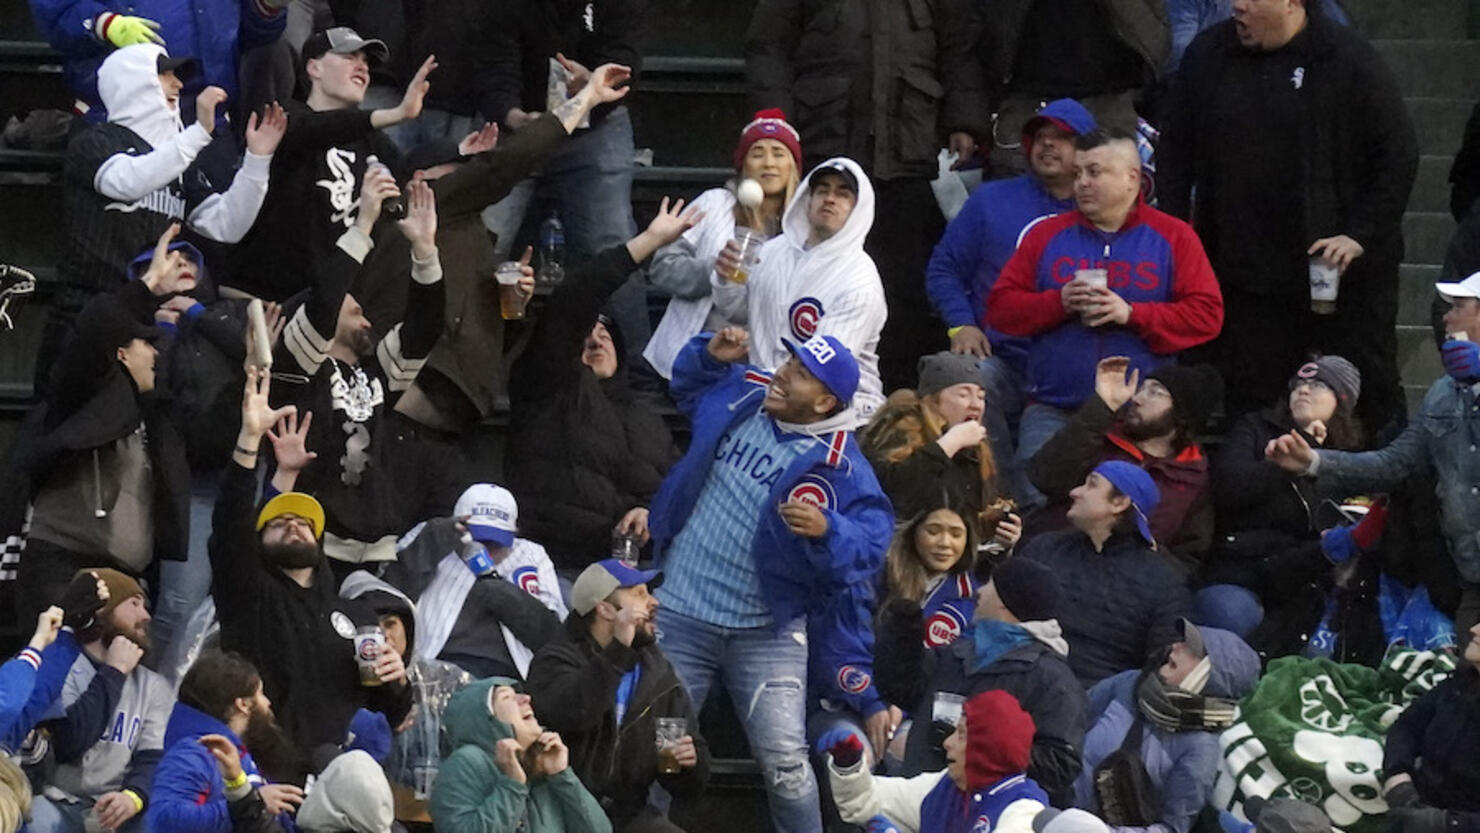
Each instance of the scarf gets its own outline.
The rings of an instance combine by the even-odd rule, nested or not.
[[[991,665],[1014,648],[1030,643],[1033,639],[1027,631],[1019,625],[993,620],[979,620],[974,624],[973,637],[975,658],[971,670],[973,674]]]
[[[1137,688],[1137,701],[1140,712],[1158,728],[1170,732],[1193,731],[1219,731],[1231,726],[1235,719],[1236,701],[1193,693],[1167,683],[1152,669],[1144,673]]]

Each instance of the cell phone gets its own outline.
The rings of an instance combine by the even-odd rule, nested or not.
[[[248,325],[253,333],[253,355],[248,357],[249,365],[262,370],[270,370],[272,363],[272,348],[265,319],[264,305],[261,299],[255,298],[248,303],[247,311],[249,320]]]

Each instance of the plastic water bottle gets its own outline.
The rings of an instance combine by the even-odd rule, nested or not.
[[[385,199],[382,204],[382,214],[395,219],[399,219],[405,217],[405,205],[402,196],[396,196]],[[389,171],[388,167],[373,154],[366,157],[367,167],[372,169],[379,168]]]
[[[459,556],[474,575],[479,577],[493,574],[496,569],[491,557],[484,546],[478,542],[473,540],[470,534],[465,532],[460,538],[459,547]]]
[[[564,227],[557,212],[552,212],[549,218],[541,224],[539,233],[540,251],[540,263],[537,275],[538,282],[547,285],[557,285],[564,281],[565,275],[563,264],[565,237]]]

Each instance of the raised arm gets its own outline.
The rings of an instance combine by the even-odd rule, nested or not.
[[[225,191],[208,196],[189,214],[188,221],[193,228],[210,239],[226,243],[238,243],[255,223],[267,191],[271,161],[286,130],[286,116],[281,106],[275,103],[264,111],[260,120],[255,112],[249,117],[245,138],[247,147],[240,167],[233,176],[231,184]]]
[[[210,142],[215,122],[215,108],[226,100],[226,92],[219,87],[209,86],[199,93],[196,100],[197,122],[147,153],[136,155],[117,153],[107,158],[98,168],[93,180],[94,188],[103,195],[116,200],[134,202],[177,180]]]

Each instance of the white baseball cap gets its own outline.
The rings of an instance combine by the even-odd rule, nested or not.
[[[1439,283],[1435,284],[1436,291],[1447,301],[1452,301],[1458,298],[1480,298],[1480,272],[1475,272],[1459,282],[1453,283]]]
[[[517,504],[512,494],[505,488],[487,483],[478,483],[468,488],[460,497],[455,505],[453,515],[460,520],[464,519],[471,535],[476,540],[505,547],[512,546],[517,528],[518,512]]]

